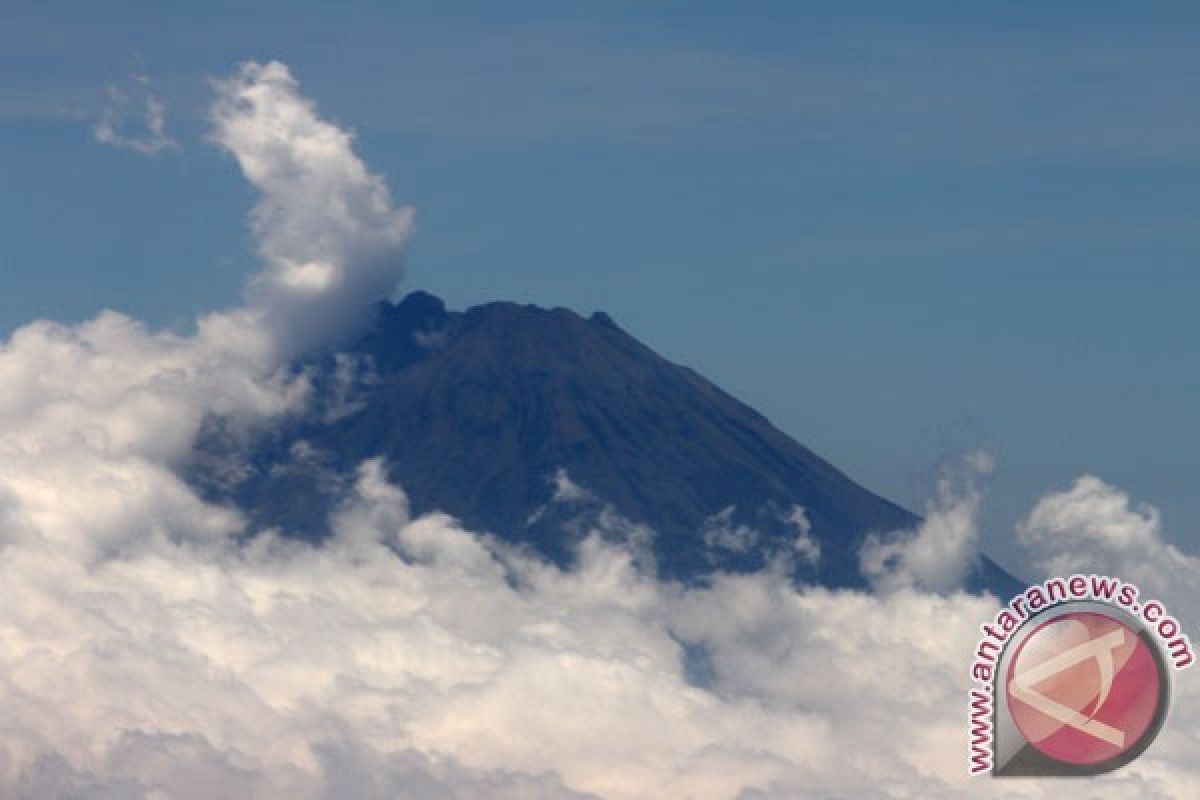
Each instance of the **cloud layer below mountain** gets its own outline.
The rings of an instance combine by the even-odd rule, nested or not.
[[[902,573],[879,594],[792,587],[777,573],[714,576],[711,586],[686,588],[645,573],[634,553],[598,528],[564,571],[435,514],[413,519],[402,488],[387,483],[381,463],[367,462],[333,522],[334,538],[318,548],[266,532],[249,539],[239,513],[203,503],[176,474],[201,423],[213,413],[250,427],[306,406],[308,386],[283,368],[297,346],[335,340],[363,309],[392,290],[410,222],[352,152],[350,136],[318,118],[283,64],[246,65],[217,86],[213,133],[263,195],[251,221],[265,264],[242,307],[202,318],[192,336],[156,332],[112,311],[74,328],[41,321],[20,329],[0,349],[0,612],[0,797],[572,798],[1049,798],[1062,794],[1059,784],[966,780],[966,675],[979,626],[999,608],[996,599],[957,593],[927,556],[944,527],[955,558],[969,558],[979,494],[941,495],[929,528],[898,540]],[[1020,533],[1046,569],[1085,567],[1139,579],[1184,616],[1197,607],[1196,560],[1163,542],[1158,516],[1093,477],[1043,498]],[[1173,798],[1199,795],[1197,692],[1184,674],[1165,733],[1151,751],[1126,770],[1088,783],[1090,798]]]

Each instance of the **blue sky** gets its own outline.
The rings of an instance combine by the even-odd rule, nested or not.
[[[695,366],[871,488],[918,509],[939,463],[966,449],[989,445],[999,462],[986,501],[987,538],[1003,557],[1012,525],[1039,494],[1091,471],[1163,510],[1168,538],[1195,543],[1200,519],[1200,432],[1194,421],[1200,382],[1195,367],[1200,151],[1200,14],[1193,4],[1039,3],[971,4],[797,3],[356,3],[43,3],[6,3],[0,28],[0,331],[39,317],[76,321],[111,306],[163,326],[184,326],[195,312],[232,303],[254,262],[244,217],[253,200],[232,162],[206,140],[210,77],[227,75],[241,59],[284,60],[324,114],[356,130],[360,154],[418,214],[406,288],[427,288],[459,307],[496,298],[608,311],[630,331],[671,359]],[[177,147],[152,158],[95,141],[111,85],[136,97],[135,73],[148,76]]]

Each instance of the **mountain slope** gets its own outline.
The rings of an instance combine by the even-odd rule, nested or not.
[[[212,465],[222,463],[222,439],[211,430],[200,450],[210,455],[193,468],[192,479],[250,512],[257,522],[316,537],[324,534],[326,517],[356,466],[367,457],[384,456],[391,480],[405,487],[417,512],[442,509],[469,525],[528,545],[561,563],[569,559],[573,540],[604,514],[611,524],[616,515],[654,530],[651,549],[663,574],[687,579],[715,568],[754,569],[786,553],[799,577],[831,585],[859,585],[857,551],[865,534],[911,528],[919,521],[913,514],[869,492],[694,371],[665,361],[600,313],[586,319],[568,310],[495,303],[451,313],[433,296],[416,291],[399,304],[383,306],[370,331],[341,354],[310,363],[318,401],[311,415],[291,421],[259,438],[234,482],[217,480]],[[989,561],[975,581],[991,582],[999,575]],[[625,524],[626,535],[647,537],[646,530]]]

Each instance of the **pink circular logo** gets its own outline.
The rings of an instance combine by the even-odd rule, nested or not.
[[[1138,633],[1117,619],[1098,612],[1070,612],[1043,623],[1024,639],[1011,661],[1005,687],[1012,719],[1026,741],[1050,758],[1072,765],[1093,765],[1114,759],[1148,743],[1146,738],[1155,736],[1165,685],[1159,662]]]

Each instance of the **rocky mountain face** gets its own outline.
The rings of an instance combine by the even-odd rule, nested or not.
[[[751,570],[772,562],[786,565],[799,579],[835,586],[862,585],[857,553],[865,535],[913,528],[919,518],[864,488],[696,372],[663,359],[600,312],[586,318],[571,311],[496,302],[453,313],[429,293],[413,292],[400,303],[381,306],[367,333],[343,348],[300,365],[314,380],[314,402],[308,411],[246,441],[214,420],[204,431],[187,474],[209,497],[244,509],[257,525],[317,539],[327,533],[328,519],[362,461],[382,456],[390,479],[405,488],[416,513],[441,509],[469,526],[527,546],[560,563],[570,561],[575,543],[591,531],[628,539],[666,576],[690,581],[715,569]],[[1009,577],[986,558],[970,581],[977,586],[1008,587]]]

